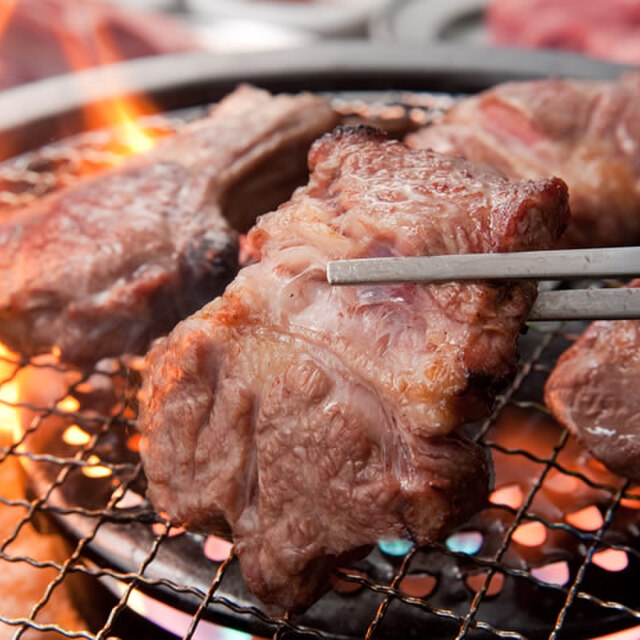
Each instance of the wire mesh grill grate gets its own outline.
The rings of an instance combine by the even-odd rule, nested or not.
[[[405,637],[464,638],[543,638],[587,637],[640,623],[640,601],[635,584],[640,573],[640,490],[605,470],[583,452],[573,438],[550,419],[541,400],[542,385],[558,354],[575,338],[579,325],[531,326],[521,342],[521,363],[513,382],[498,398],[492,413],[483,423],[469,426],[469,431],[493,456],[496,489],[490,505],[446,541],[420,550],[409,546],[399,552],[380,547],[364,560],[335,574],[334,590],[302,616],[274,618],[244,590],[231,544],[174,528],[143,499],[145,482],[137,451],[135,424],[139,359],[104,361],[90,371],[76,372],[58,364],[53,355],[23,361],[8,354],[0,357],[0,589],[5,575],[23,575],[31,586],[20,602],[0,601],[0,623],[18,637],[44,637],[51,632],[72,638],[103,639],[126,632],[121,625],[130,608],[159,619],[185,638],[193,638],[208,620],[276,638],[395,637],[400,628]],[[0,206],[15,207],[115,162],[122,156],[114,136],[100,131],[21,157],[0,168]],[[68,598],[78,604],[84,618],[55,616]],[[95,607],[95,593],[111,593],[107,607]],[[180,126],[179,119],[161,127],[168,132]]]

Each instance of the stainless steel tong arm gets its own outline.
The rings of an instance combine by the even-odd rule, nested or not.
[[[327,264],[327,279],[330,284],[351,284],[409,282],[430,282],[477,279],[548,279],[559,280],[573,278],[603,278],[632,277],[640,275],[640,247],[623,247],[608,249],[589,249],[477,254],[462,254],[419,257],[395,257],[332,261]]]
[[[588,249],[482,254],[463,254],[421,257],[395,257],[332,261],[327,264],[327,280],[331,285],[437,282],[464,280],[509,280],[526,279],[555,280],[600,278],[628,278],[640,275],[640,246],[606,249]],[[640,318],[640,288],[592,289],[552,291],[540,293],[530,313],[530,319],[544,320],[569,319],[607,319]]]

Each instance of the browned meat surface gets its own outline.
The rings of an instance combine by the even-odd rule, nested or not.
[[[545,402],[556,418],[578,437],[589,451],[612,471],[640,482],[640,320],[600,321],[592,323],[577,341],[560,358],[545,387]],[[631,286],[640,286],[640,280],[635,280]]]
[[[556,174],[568,183],[570,196],[571,222],[562,243],[566,246],[610,246],[640,243],[640,74],[624,76],[615,83],[560,80],[547,80],[499,85],[477,96],[464,100],[445,115],[443,124],[422,130],[408,137],[409,146],[458,155],[495,166],[512,179],[537,179]]]
[[[264,601],[286,609],[303,608],[322,592],[335,565],[384,537],[410,537],[419,543],[433,541],[477,511],[486,498],[488,475],[483,450],[453,431],[470,415],[477,415],[493,384],[511,374],[516,360],[516,338],[535,295],[534,284],[472,284],[330,287],[325,280],[325,265],[329,259],[381,256],[509,251],[549,247],[561,232],[567,220],[566,187],[559,179],[512,184],[492,170],[425,151],[413,151],[373,130],[343,128],[325,136],[311,148],[311,181],[275,212],[262,217],[247,242],[259,262],[243,269],[224,295],[181,323],[149,353],[141,398],[140,427],[149,498],[174,520],[196,529],[217,530],[225,521],[233,533],[247,586]]]
[[[253,223],[254,217],[284,201],[307,176],[305,158],[311,141],[335,124],[335,116],[325,101],[312,95],[274,96],[245,85],[226,98],[209,117],[195,123],[148,154],[132,158],[122,166],[0,218],[0,340],[14,350],[29,355],[59,346],[64,360],[82,365],[107,356],[146,349],[150,339],[171,329],[175,323],[219,294],[237,270],[236,232],[230,227],[244,228]]]

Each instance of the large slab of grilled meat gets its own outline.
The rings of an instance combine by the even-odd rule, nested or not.
[[[231,529],[246,583],[263,601],[288,610],[305,607],[325,589],[330,570],[382,538],[407,537],[422,544],[437,539],[482,506],[487,496],[488,472],[482,448],[454,432],[465,419],[481,412],[495,382],[507,378],[516,364],[516,339],[537,291],[534,283],[365,286],[332,288],[325,281],[325,265],[330,259],[546,249],[556,241],[567,222],[567,190],[559,178],[513,184],[491,169],[386,140],[382,133],[366,128],[340,128],[315,143],[310,154],[311,181],[276,211],[262,217],[248,235],[248,247],[259,262],[243,269],[222,296],[180,324],[149,353],[141,397],[142,453],[151,501],[174,520],[195,529],[217,531],[223,522]]]
[[[556,418],[575,434],[591,453],[614,472],[640,482],[640,321],[636,320],[600,321],[592,323],[582,335],[560,358],[545,386],[545,401]],[[631,286],[640,287],[640,280],[635,280]]]
[[[307,177],[306,154],[312,141],[335,125],[336,117],[325,100],[309,94],[275,96],[244,85],[215,107],[211,116],[193,124],[151,152],[130,159],[116,169],[0,217],[0,341],[22,354],[31,355],[59,346],[63,360],[82,366],[104,357],[144,351],[153,337],[167,332],[180,320],[219,294],[237,271],[237,245],[235,228],[247,229],[259,215],[280,203]]]
[[[568,183],[570,195],[571,221],[561,244],[567,247],[612,246],[640,243],[640,74],[625,75],[616,82],[595,82],[553,79],[503,84],[462,101],[446,114],[441,124],[423,129],[407,138],[409,146],[458,155],[497,167],[512,179],[539,179],[551,175],[560,176]]]

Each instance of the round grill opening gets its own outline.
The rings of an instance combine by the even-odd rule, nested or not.
[[[127,608],[155,618],[186,637],[192,637],[200,623],[211,621],[265,636],[331,638],[394,638],[400,629],[407,637],[423,637],[427,628],[432,638],[508,637],[513,638],[581,637],[633,625],[640,617],[640,598],[635,587],[640,569],[640,532],[637,525],[640,491],[593,461],[571,437],[548,417],[541,400],[542,385],[559,352],[571,342],[579,326],[539,325],[522,338],[520,370],[487,420],[468,429],[491,455],[495,470],[495,489],[486,508],[441,544],[417,549],[410,540],[383,540],[367,558],[335,572],[334,589],[300,617],[275,618],[244,589],[231,542],[214,536],[202,536],[171,526],[144,498],[145,481],[139,459],[135,393],[139,379],[140,359],[102,362],[92,370],[80,372],[59,365],[54,354],[28,361],[0,355],[0,410],[9,412],[12,433],[0,452],[0,466],[18,460],[28,476],[28,497],[11,498],[0,493],[3,505],[21,510],[12,535],[1,544],[0,564],[21,563],[38,569],[44,562],[28,553],[14,554],[12,545],[24,527],[60,527],[71,545],[62,556],[45,564],[54,573],[26,617],[8,618],[0,608],[0,621],[17,629],[47,629],[41,617],[56,590],[80,577],[93,588],[108,587],[116,603],[80,637],[103,638],[113,633]],[[103,133],[76,137],[9,162],[0,167],[0,201],[7,206],[18,206],[118,160],[109,136]],[[406,108],[413,112],[422,97],[418,95]],[[179,128],[182,118],[171,118],[171,130]],[[73,637],[73,628],[60,631]]]

